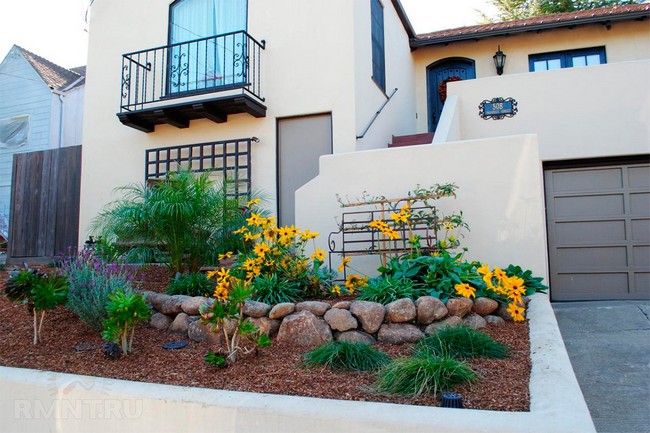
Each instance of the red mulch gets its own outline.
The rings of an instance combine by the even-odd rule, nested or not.
[[[102,340],[98,332],[91,330],[74,315],[62,307],[47,314],[43,330],[44,342],[35,347],[32,343],[32,321],[25,307],[11,303],[4,296],[0,296],[0,365],[80,374],[138,381],[231,390],[349,400],[387,402],[406,404],[438,406],[439,400],[433,395],[414,398],[379,395],[371,390],[376,375],[367,373],[335,372],[325,369],[307,369],[300,365],[300,357],[306,350],[274,342],[271,348],[260,350],[258,355],[239,356],[237,363],[223,370],[203,362],[204,353],[218,348],[189,341],[189,345],[181,350],[163,350],[162,345],[166,342],[184,339],[142,324],[136,331],[133,353],[118,360],[106,359],[101,350]],[[465,408],[508,411],[529,411],[529,380],[530,368],[528,323],[508,323],[503,325],[489,325],[485,332],[511,348],[512,357],[502,360],[478,359],[468,361],[472,368],[479,373],[480,379],[473,384],[460,386],[454,390],[462,395]],[[148,290],[163,291],[168,278],[165,267],[150,267],[139,273],[147,282],[141,287]],[[394,357],[409,355],[410,345],[396,346],[377,344],[377,348]],[[93,350],[78,352],[74,348],[80,343],[90,343],[96,346]],[[0,272],[0,281],[6,280],[7,272]]]

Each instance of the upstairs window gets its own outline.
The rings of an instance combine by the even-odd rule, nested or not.
[[[169,54],[169,70],[168,91],[171,93],[202,90],[220,86],[243,84],[246,80],[244,64],[246,49],[246,38],[244,33],[247,29],[247,0],[176,0],[170,7],[169,44],[173,45]]]
[[[386,87],[385,80],[385,63],[384,40],[384,15],[383,7],[380,0],[371,0],[371,26],[372,48],[372,78],[381,89],[385,92]]]
[[[565,68],[590,66],[606,63],[605,47],[594,47],[585,49],[573,50],[539,54],[529,55],[529,67],[531,72],[553,70]]]

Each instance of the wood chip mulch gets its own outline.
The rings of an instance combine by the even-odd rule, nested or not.
[[[0,290],[0,365],[71,373],[137,381],[217,389],[349,400],[433,406],[440,406],[438,397],[431,395],[416,398],[379,395],[372,388],[376,375],[368,373],[336,372],[321,368],[305,368],[301,366],[301,356],[307,350],[273,342],[272,348],[260,350],[257,355],[239,356],[237,363],[224,369],[211,366],[202,360],[207,351],[219,349],[205,343],[199,344],[185,338],[142,325],[136,331],[133,353],[118,360],[107,359],[100,350],[103,342],[99,334],[84,324],[72,313],[61,307],[47,314],[43,330],[44,342],[36,346],[32,344],[32,320],[25,307],[9,302]],[[469,364],[479,375],[479,380],[472,384],[458,387],[453,391],[461,394],[465,408],[505,411],[529,411],[529,383],[530,367],[528,323],[508,323],[503,325],[489,325],[485,332],[511,348],[512,357],[502,360],[480,359],[470,360]],[[161,269],[139,273],[141,278],[154,280],[142,288],[158,291],[164,289],[168,276],[160,277]],[[408,356],[412,345],[395,346],[377,343],[377,348],[386,352],[392,357]],[[163,350],[162,345],[168,341],[188,340],[190,344],[181,350]],[[6,278],[6,272],[0,272],[1,285]]]

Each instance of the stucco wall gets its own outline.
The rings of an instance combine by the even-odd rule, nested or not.
[[[426,70],[427,66],[439,60],[450,57],[464,57],[472,59],[476,62],[476,78],[497,77],[492,57],[499,46],[507,56],[503,77],[513,74],[529,73],[528,55],[534,54],[601,46],[605,46],[608,64],[631,61],[650,59],[650,20],[613,23],[610,30],[599,24],[580,26],[570,29],[549,30],[538,33],[528,33],[489,38],[478,41],[455,42],[445,46],[432,46],[420,48],[413,52],[415,67],[418,122],[416,131],[424,133],[427,129],[427,93]],[[533,83],[538,92],[547,90],[540,85]],[[491,81],[484,84],[492,86],[496,83]],[[597,87],[603,86],[602,81]]]
[[[275,211],[276,177],[276,118],[331,112],[333,121],[333,152],[338,153],[356,151],[358,146],[355,136],[360,132],[358,118],[362,116],[365,122],[378,107],[374,100],[358,109],[356,104],[367,92],[366,88],[355,89],[356,65],[366,64],[366,58],[357,59],[358,51],[357,41],[362,39],[370,43],[369,18],[357,29],[354,22],[369,9],[369,2],[342,0],[311,2],[249,0],[248,31],[254,38],[267,41],[266,49],[262,53],[262,92],[268,109],[266,118],[257,119],[245,114],[229,116],[227,123],[216,124],[208,120],[192,121],[189,128],[181,129],[166,125],[157,126],[155,132],[146,134],[120,124],[115,114],[120,108],[121,54],[163,45],[167,43],[168,9],[171,0],[150,0],[145,2],[115,1],[93,3],[90,24],[89,49],[81,199],[80,240],[86,239],[89,223],[103,205],[114,198],[111,192],[116,186],[143,181],[144,149],[159,147],[256,136],[261,142],[254,143],[252,152],[253,186],[270,196],[269,210]],[[413,93],[404,85],[409,67],[408,63],[402,68],[390,67],[388,78],[389,85],[400,86],[402,104],[413,106]],[[387,36],[393,37],[399,30],[391,2],[386,2]],[[381,130],[381,140],[376,137],[367,139],[368,146],[386,145],[389,132]],[[408,55],[409,51],[403,28],[396,43]],[[390,125],[401,124],[404,117],[393,116]],[[414,128],[414,123],[400,128],[405,130]]]
[[[437,183],[455,182],[459,187],[457,200],[445,198],[435,203],[441,213],[462,212],[471,229],[460,242],[470,250],[465,258],[487,262],[493,266],[504,266],[515,263],[532,270],[536,274],[547,278],[546,244],[542,178],[536,136],[527,135],[379,150],[321,157],[319,176],[296,192],[296,218],[298,226],[316,231],[321,234],[316,243],[317,247],[328,250],[327,235],[338,230],[336,220],[344,210],[339,207],[335,194],[353,201],[365,191],[371,196],[402,197],[418,185],[427,187]],[[369,259],[354,257],[352,262],[356,270],[372,275],[379,264],[377,256]],[[309,199],[318,196],[318,201]]]

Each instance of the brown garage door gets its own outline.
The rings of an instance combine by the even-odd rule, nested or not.
[[[545,169],[545,180],[551,288],[552,300],[645,299],[650,297],[650,163],[618,164],[551,169]]]

